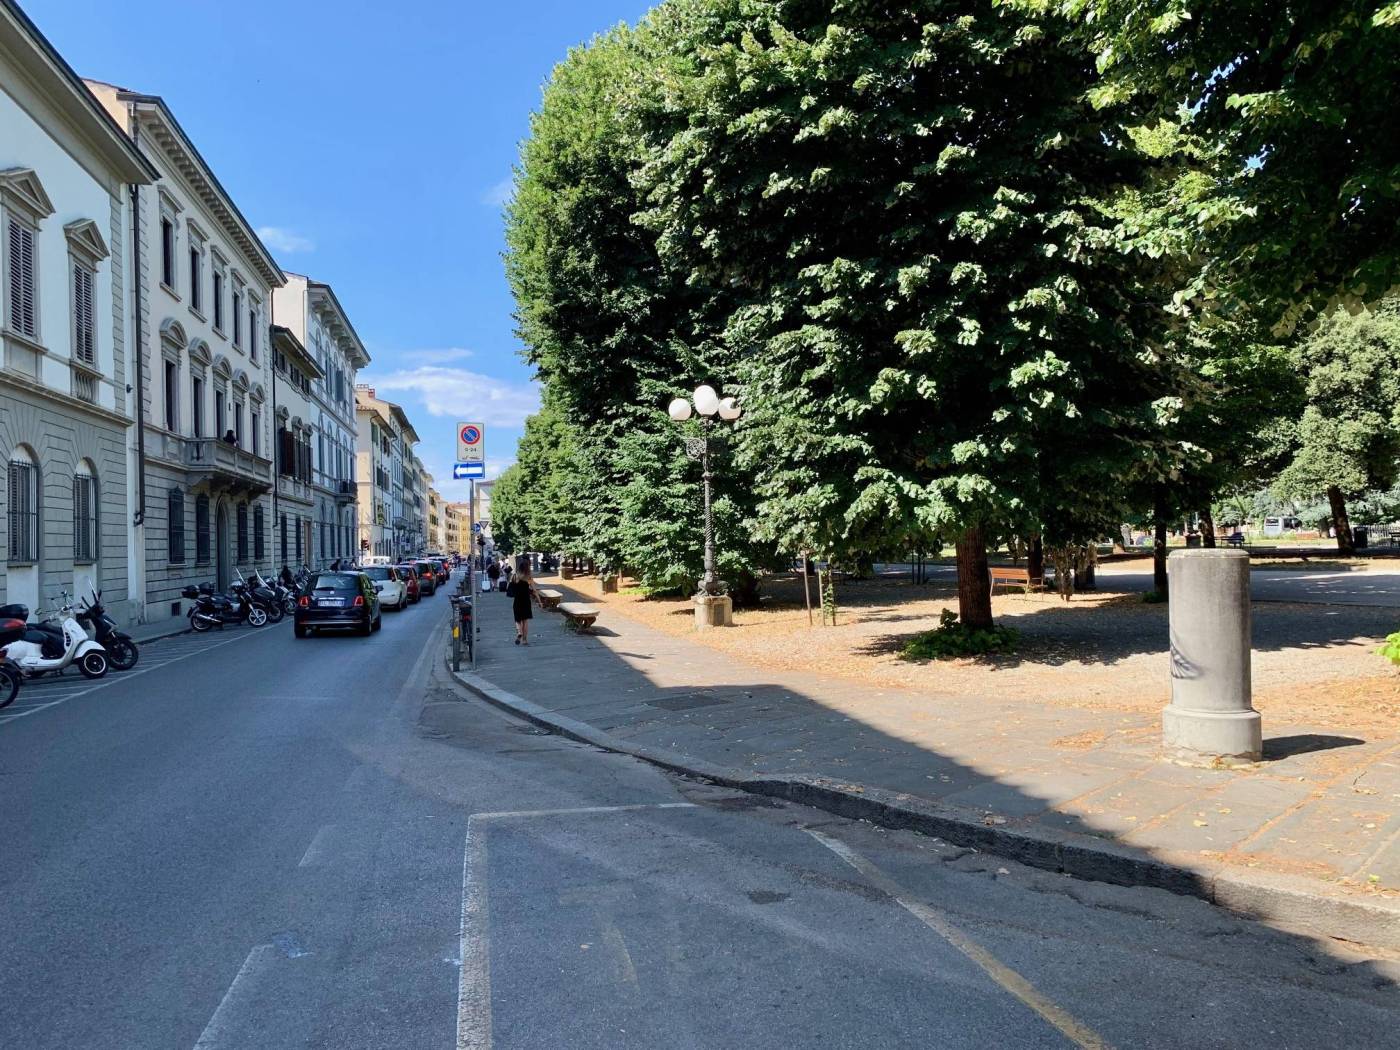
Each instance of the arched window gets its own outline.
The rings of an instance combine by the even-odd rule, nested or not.
[[[95,468],[90,461],[84,460],[79,465],[73,477],[73,559],[76,564],[93,564],[99,559],[99,523],[96,476]]]
[[[208,563],[211,558],[210,498],[206,495],[199,495],[196,499],[195,517],[196,539],[196,563]]]
[[[35,563],[39,557],[39,511],[40,481],[38,464],[32,452],[22,445],[12,453],[8,468],[8,561],[10,565]]]
[[[240,503],[237,509],[237,561],[243,563],[247,561],[249,553],[248,534],[248,504]]]

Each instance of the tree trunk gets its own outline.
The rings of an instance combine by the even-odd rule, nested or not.
[[[1337,486],[1328,486],[1327,493],[1332,515],[1332,524],[1335,530],[1338,549],[1340,553],[1349,555],[1354,553],[1354,539],[1347,512],[1343,494]]]
[[[974,629],[989,628],[993,626],[988,560],[984,534],[979,526],[964,531],[958,538],[956,545],[958,579],[959,619],[966,627]]]
[[[1167,513],[1165,484],[1159,483],[1155,486],[1154,501],[1154,562],[1153,566],[1154,588],[1159,595],[1165,596],[1168,592],[1167,559]]]
[[[1207,548],[1216,548],[1216,531],[1211,509],[1208,502],[1200,514],[1200,519],[1202,534],[1202,547]]]
[[[1036,534],[1027,541],[1027,567],[1030,579],[1033,581],[1044,578],[1044,553],[1043,540],[1041,534]]]

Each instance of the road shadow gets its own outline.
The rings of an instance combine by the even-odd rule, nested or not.
[[[816,690],[786,679],[781,683],[726,655],[670,636],[615,614],[617,649],[605,638],[574,634],[546,614],[540,623],[541,643],[526,654],[508,644],[509,623],[484,621],[479,671],[492,685],[538,705],[561,719],[586,724],[633,748],[793,784],[809,784],[803,791],[774,786],[764,792],[892,827],[910,828],[958,846],[1097,881],[1154,888],[1212,901],[1215,883],[1168,860],[1209,851],[1256,850],[1268,821],[1233,835],[1224,816],[1212,822],[1187,820],[1169,851],[1160,843],[1139,841],[1139,829],[1116,820],[1116,797],[1146,789],[1171,813],[1212,806],[1225,815],[1245,809],[1229,795],[1251,775],[1237,770],[1189,769],[1156,759],[1121,761],[1098,733],[1055,742],[1062,750],[1016,737],[1015,722],[1054,718],[1054,711],[992,700],[972,719],[977,737],[990,743],[973,760],[965,735],[955,748],[897,730],[898,726],[947,716],[920,707],[926,699],[913,694],[887,701],[877,717],[824,703]],[[1358,992],[1400,1011],[1389,974],[1337,948],[1330,938],[1362,939],[1359,930],[1329,927],[1326,908],[1313,912],[1307,932],[1288,932],[1244,914],[1231,917],[1234,933],[1255,933],[1310,959],[1323,950],[1334,957],[1327,964],[1355,977]],[[1267,749],[1275,775],[1315,775],[1310,756],[1368,743],[1357,738],[1308,734],[1273,739]],[[1288,805],[1279,804],[1280,831],[1288,832]],[[859,788],[823,794],[823,785]],[[1314,1036],[1325,1041],[1320,1018]]]

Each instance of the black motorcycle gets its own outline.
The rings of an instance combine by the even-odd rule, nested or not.
[[[0,710],[12,703],[18,696],[23,675],[19,667],[7,657],[3,655],[3,647],[13,642],[22,640],[28,628],[26,611],[25,617],[8,617],[0,618]]]
[[[250,626],[261,627],[268,622],[269,616],[266,607],[252,600],[246,588],[234,584],[232,595],[215,594],[211,584],[206,582],[198,586],[190,585],[181,590],[182,595],[195,603],[188,613],[192,629],[197,632],[205,632],[217,626],[221,629],[228,624],[238,624],[246,621]]]
[[[247,590],[251,601],[259,605],[267,611],[269,623],[274,624],[280,623],[286,615],[286,609],[274,585],[263,579],[257,571],[247,583]]]
[[[128,670],[135,666],[139,658],[138,646],[129,635],[117,629],[117,624],[101,604],[101,590],[93,590],[91,599],[84,599],[84,606],[75,612],[75,618],[84,628],[91,627],[95,634],[95,640],[105,648],[109,667],[120,671]]]

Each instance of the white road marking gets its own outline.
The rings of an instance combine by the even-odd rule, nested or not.
[[[490,1050],[492,1039],[489,958],[489,908],[485,885],[487,856],[485,834],[473,835],[473,822],[477,817],[468,817],[464,858],[459,957],[460,962],[457,1032],[457,1050]]]
[[[202,647],[161,662],[149,664],[134,670],[122,672],[109,672],[108,676],[91,685],[66,694],[60,698],[37,707],[24,709],[8,714],[0,713],[0,724],[14,721],[53,707],[71,700],[165,667],[177,662],[256,636],[250,632],[225,641]],[[22,700],[26,686],[21,686],[20,696],[17,700]]]
[[[229,1015],[243,997],[240,993],[240,987],[248,976],[278,954],[278,949],[273,944],[264,944],[253,947],[229,987],[192,1050],[218,1050],[225,1047],[235,1047],[234,1043],[225,1038]]]
[[[324,851],[324,840],[336,825],[326,824],[321,827],[313,837],[298,865],[299,868],[304,868],[318,861]]]
[[[828,848],[888,897],[913,915],[978,966],[999,986],[1032,1010],[1075,1045],[1086,1050],[1109,1050],[1110,1046],[1103,1038],[1046,997],[1021,975],[1003,964],[951,923],[940,911],[911,897],[878,867],[840,841],[808,827],[807,833]]]
[[[458,957],[460,962],[457,1038],[457,1050],[491,1050],[492,1035],[489,952],[490,920],[486,880],[487,860],[486,835],[476,825],[489,821],[555,816],[623,813],[649,810],[698,809],[695,803],[653,803],[622,805],[476,813],[469,816],[464,846],[463,883]],[[614,928],[603,932],[606,941],[613,933],[612,946],[625,961],[624,979],[629,969],[634,983],[635,973],[620,932]]]

